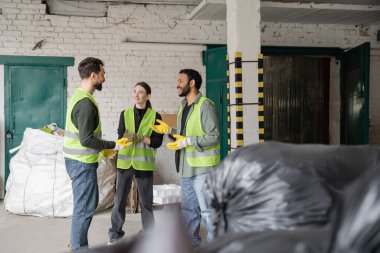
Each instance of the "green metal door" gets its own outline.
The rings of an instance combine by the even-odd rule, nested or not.
[[[369,112],[369,71],[370,43],[365,43],[344,53],[341,63],[341,140],[341,144],[353,145],[358,144],[368,144]]]
[[[226,74],[227,69],[226,64],[226,60],[227,48],[224,46],[206,50],[203,55],[204,63],[206,66],[206,96],[214,102],[217,109],[220,132],[221,158],[223,159],[228,153],[228,144],[227,105],[227,97]]]
[[[73,65],[73,58],[65,57],[20,57],[0,56],[0,65],[4,60],[5,93],[5,153],[5,182],[9,174],[9,162],[12,156],[9,152],[9,150],[20,145],[23,137],[23,132],[27,127],[34,128],[40,128],[44,125],[54,122],[63,127],[65,122],[66,100],[67,95],[66,88],[66,65]]]

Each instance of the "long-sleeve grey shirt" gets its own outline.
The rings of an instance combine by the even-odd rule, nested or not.
[[[83,98],[74,105],[71,115],[71,119],[74,125],[79,131],[79,137],[81,145],[88,148],[96,149],[100,150],[107,149],[112,149],[116,146],[114,141],[108,141],[102,140],[94,136],[93,132],[99,124],[98,109],[91,100],[87,98]]]
[[[201,126],[206,135],[202,136],[185,136],[190,138],[191,145],[197,149],[198,151],[202,151],[215,145],[220,143],[220,136],[218,122],[218,118],[215,105],[207,100],[202,103],[201,110]],[[190,177],[201,174],[208,173],[210,167],[193,167],[188,164],[187,159],[186,153],[186,149],[182,149],[176,152],[176,163],[177,169],[182,177]],[[181,126],[182,113],[181,113],[177,121],[177,129],[172,130],[173,133],[186,133],[186,126]],[[186,119],[186,124],[194,108],[194,104],[199,102],[199,101],[202,96],[203,95],[199,92],[190,108],[189,112]],[[187,100],[185,98],[181,103],[182,112],[186,104],[187,104]]]

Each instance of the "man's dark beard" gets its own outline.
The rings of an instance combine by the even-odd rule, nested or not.
[[[99,83],[94,85],[96,90],[101,91],[102,89],[102,83]]]
[[[180,94],[179,95],[180,97],[184,97],[188,95],[190,92],[190,82],[189,80],[185,87],[183,87]]]

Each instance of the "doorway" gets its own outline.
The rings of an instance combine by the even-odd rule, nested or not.
[[[334,74],[329,72],[329,68],[336,68],[331,63],[337,64],[337,93],[338,104],[336,116],[340,118],[337,123],[338,129],[336,138],[336,144],[368,144],[369,110],[369,43],[365,43],[348,51],[338,48],[281,47],[263,46],[262,53],[266,56],[275,59],[279,57],[286,57],[299,67],[287,69],[292,72],[292,78],[311,79],[307,88],[302,90],[303,81],[294,82],[287,82],[292,86],[283,87],[288,93],[288,97],[278,96],[274,99],[286,101],[282,106],[286,113],[285,115],[279,115],[280,111],[275,112],[267,105],[264,111],[266,140],[270,140],[297,143],[331,143],[331,136],[329,132],[329,127],[333,123],[329,120],[330,108],[329,99],[331,86],[329,90],[329,79]],[[227,110],[226,68],[225,57],[228,48],[224,47],[210,48],[204,51],[204,63],[206,67],[206,95],[215,102],[218,111],[221,133],[221,144],[223,148],[223,141],[227,142]],[[283,117],[289,122],[299,121],[297,128],[290,131],[285,131],[286,126],[282,124]],[[284,73],[277,68],[279,80],[283,80]],[[308,112],[311,102],[313,109],[313,113]],[[304,94],[309,95],[308,99],[301,99]],[[264,66],[264,77],[269,74]],[[273,125],[276,117],[278,127]],[[310,82],[317,77],[319,82]],[[273,101],[265,101],[265,103],[273,103]],[[264,82],[264,87],[269,88],[265,85],[269,84]],[[310,74],[314,78],[307,78]],[[264,60],[264,65],[269,63]],[[313,64],[312,70],[308,69]],[[294,99],[294,94],[298,99]],[[302,129],[302,133],[297,132]],[[272,134],[277,131],[276,135]],[[228,147],[226,142],[225,147]]]
[[[9,150],[20,145],[23,138],[24,131],[27,127],[32,128],[40,128],[45,125],[54,122],[63,128],[65,121],[65,117],[67,93],[66,88],[67,70],[67,66],[73,66],[74,62],[74,58],[70,57],[39,57],[17,56],[0,56],[0,64],[4,64],[4,135],[5,145],[4,184],[9,176],[9,162],[13,155],[9,154]]]
[[[273,140],[288,143],[308,143],[329,144],[329,121],[330,57],[301,56],[285,56],[281,55],[272,56],[264,56],[264,118],[265,140]]]

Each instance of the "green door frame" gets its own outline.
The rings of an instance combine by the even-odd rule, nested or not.
[[[9,73],[9,67],[16,66],[23,66],[42,67],[40,66],[62,67],[65,85],[67,88],[67,66],[74,66],[74,57],[63,57],[41,56],[18,56],[4,55],[0,55],[0,65],[4,65],[4,96],[7,94],[10,94],[10,85],[8,81],[10,77],[8,71]],[[4,109],[4,126],[3,124],[4,133],[1,140],[3,140],[5,146],[6,134],[6,129],[9,129],[11,124],[8,119],[9,119],[10,107]],[[9,169],[7,170],[9,166],[9,157],[5,154],[4,165],[4,180],[3,184],[5,185],[6,180],[9,174]],[[10,104],[9,98],[5,97],[4,98],[4,105]],[[66,102],[67,96],[64,96],[63,106],[66,111]],[[5,148],[5,150],[1,152],[7,152]],[[65,110],[62,114],[65,115]],[[4,189],[5,192],[5,186]]]
[[[267,55],[323,55],[327,56],[338,57],[344,53],[344,50],[340,48],[332,47],[321,48],[315,47],[287,47],[289,46],[284,47],[278,46],[262,46],[261,48],[262,54]]]
[[[226,83],[226,62],[225,60],[221,63],[213,64],[212,67],[207,67],[206,72],[206,76],[205,80],[206,84],[206,96],[212,100],[214,99],[215,105],[218,113],[218,117],[220,133],[220,137],[221,159],[222,159],[228,155],[228,129],[226,117],[227,114],[226,97],[222,90],[228,89],[222,85],[218,85],[219,90],[210,89],[216,87],[212,84],[219,83]],[[208,53],[215,54],[222,55],[222,58],[225,59],[225,55],[226,47],[224,46],[212,45],[208,45],[206,51],[203,51],[202,55],[203,61],[203,65],[208,66]],[[216,76],[210,73],[216,73]],[[214,97],[218,95],[220,97]],[[220,72],[223,71],[223,73]]]
[[[33,66],[37,65],[40,66],[73,66],[74,64],[74,58],[72,57],[62,57],[40,56],[16,56],[4,55],[0,55],[0,65],[26,66],[24,65]]]
[[[364,99],[365,97],[363,112],[364,120],[367,127],[364,131],[361,141],[358,144],[355,140],[353,143],[351,139],[348,143],[345,135],[345,131],[349,131],[344,127],[346,122],[344,116],[345,115],[344,111],[345,105],[344,93],[343,88],[344,74],[341,70],[340,75],[341,85],[340,89],[341,101],[342,101],[341,106],[341,134],[340,138],[341,142],[339,143],[346,145],[369,144],[369,97],[370,93],[369,92],[370,78],[369,74],[370,68],[370,42],[366,42],[358,46],[344,52],[341,57],[342,58],[341,67],[342,69],[346,69],[344,57],[354,51],[360,51],[360,66],[362,66],[361,79],[362,77],[363,84],[367,89],[364,90]]]

